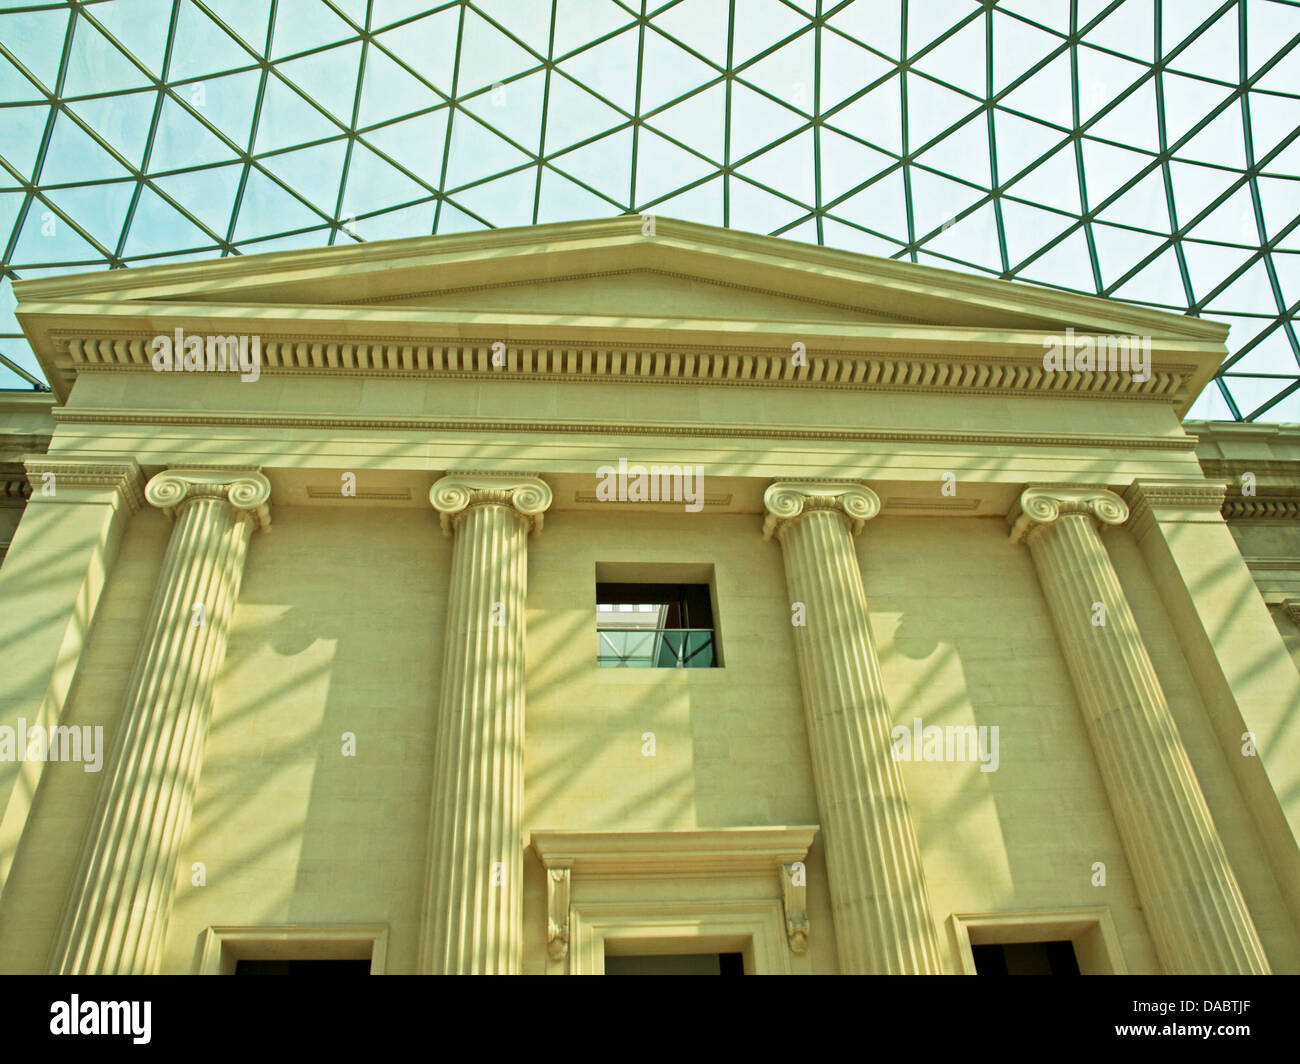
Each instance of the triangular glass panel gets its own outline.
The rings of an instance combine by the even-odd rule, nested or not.
[[[362,47],[361,42],[354,42],[277,64],[277,71],[303,90],[345,126],[351,126]],[[378,50],[372,50],[374,56],[379,56]]]
[[[1061,54],[1049,62],[1046,66],[1000,100],[1001,106],[1056,125],[1064,129],[1073,128],[1071,68],[1068,54]]]
[[[436,209],[436,200],[431,198],[419,204],[357,220],[348,227],[364,241],[377,241],[429,235],[432,231]]]
[[[1239,81],[1238,10],[1234,4],[1168,62],[1173,69],[1189,74],[1217,79],[1228,84],[1235,84]],[[1166,55],[1170,51],[1166,41]]]
[[[447,172],[445,189],[455,189],[530,162],[529,157],[463,111],[457,111],[452,117],[452,129],[450,141],[450,158],[446,164]]]
[[[819,101],[821,112],[825,113],[862,88],[894,72],[897,66],[827,27],[821,34],[820,88]]]
[[[533,70],[541,64],[538,59],[476,13],[470,8],[465,8],[457,82],[457,90],[460,95],[467,95],[485,86],[494,85],[513,75]]]
[[[620,209],[546,167],[543,167],[542,174],[540,206],[538,220],[543,223],[608,217],[617,213]]]
[[[988,120],[985,112],[980,112],[943,138],[919,157],[918,161],[926,166],[987,189],[991,187],[991,172],[989,160],[989,143]],[[912,85],[920,79],[912,79]]]
[[[345,184],[342,212],[344,216],[357,216],[427,198],[432,190],[417,184],[362,144],[354,144]]]
[[[1283,138],[1294,135],[1300,122],[1300,101],[1260,92],[1249,92],[1247,96],[1247,104],[1250,114],[1250,125],[1252,133],[1252,151],[1256,160],[1260,160],[1267,156]]]
[[[902,155],[901,77],[897,76],[874,88],[826,119],[837,128],[894,155]]]
[[[1110,294],[1115,298],[1127,301],[1152,304],[1170,308],[1186,307],[1186,294],[1182,281],[1175,252],[1170,247],[1159,255],[1136,275]]]
[[[241,200],[234,235],[236,242],[242,242],[311,226],[322,221],[319,215],[256,169],[250,169]]]
[[[370,130],[363,135],[362,140],[385,154],[433,187],[439,186],[446,139],[447,109],[441,109]]]
[[[1193,295],[1198,300],[1202,300],[1229,276],[1248,261],[1254,253],[1251,249],[1183,240],[1180,246],[1192,285]]]
[[[1260,176],[1255,181],[1267,230],[1270,235],[1279,232],[1293,221],[1300,213],[1300,180],[1275,178]],[[1293,244],[1300,235],[1300,227],[1295,227],[1289,235]]]
[[[971,100],[940,84],[914,73],[906,74],[907,95],[908,149],[914,152],[950,127],[969,116],[978,105]]]
[[[1180,0],[1174,3],[1163,2],[1161,9],[1161,45],[1165,56],[1169,55],[1190,35],[1201,27],[1215,12],[1221,5],[1221,0]]]
[[[849,4],[841,6],[829,19],[828,25],[842,32],[859,42],[890,58],[899,59],[902,54],[902,24],[900,0],[877,0],[869,4]]]
[[[152,179],[154,184],[183,207],[220,238],[225,238],[235,197],[244,166],[241,162],[227,165],[190,171],[179,175]]]
[[[410,70],[418,72],[419,77],[445,94],[450,95],[456,74],[456,46],[460,8],[447,8],[377,36],[374,41],[402,61]],[[372,49],[367,55],[367,66],[375,54]],[[460,85],[460,92],[470,91],[466,85]],[[408,106],[407,112],[418,108]]]
[[[1002,0],[999,6],[1022,17],[1064,36],[1070,32],[1070,7],[1069,0]]]
[[[44,185],[117,179],[128,176],[128,172],[101,147],[66,114],[59,114],[55,121],[53,133],[46,152],[39,180]]]
[[[1131,188],[1101,210],[1098,217],[1105,222],[1150,230],[1163,234],[1170,232],[1168,202],[1161,169],[1157,166],[1148,172]],[[1090,196],[1090,208],[1095,210],[1103,201],[1093,202]]]
[[[1165,71],[1162,77],[1166,141],[1171,148],[1186,136],[1188,132],[1226,98],[1227,94],[1222,86],[1199,79]]]
[[[633,16],[613,0],[571,0],[555,7],[554,56],[561,57],[590,42],[603,37],[630,22]],[[678,21],[693,26],[704,24],[711,30],[717,30],[716,18],[711,20],[708,12],[721,7],[723,41],[725,37],[729,0],[685,0],[666,11],[656,22],[670,32],[675,32]],[[698,44],[693,37],[674,33],[694,48]],[[706,32],[699,36],[708,36],[710,42],[716,44],[716,37]]]
[[[882,236],[895,238],[901,243],[908,242],[906,202],[902,170],[898,169],[880,178],[835,207],[835,213],[846,221],[860,225]]]
[[[644,41],[640,101],[642,112],[652,111],[720,76],[710,66],[686,52],[661,34],[647,30]]]
[[[994,109],[995,145],[999,183],[1004,185],[1035,163],[1046,153],[1061,146],[1063,134],[1057,129],[1000,109]]]
[[[699,179],[715,169],[712,165],[694,156],[647,129],[641,129],[637,139],[637,167],[635,197],[638,204],[645,204],[666,195],[683,186]]]
[[[103,260],[104,251],[94,246],[77,233],[75,229],[48,204],[39,199],[33,199],[26,216],[21,233],[13,253],[12,260],[14,264],[96,260]],[[107,248],[110,254],[115,248]]]
[[[256,64],[256,57],[227,33],[190,0],[179,0],[177,27],[168,68],[169,82],[183,81]]]
[[[1242,130],[1240,108],[1234,104],[1223,111],[1187,143],[1176,151],[1176,157],[1187,160],[1234,167],[1240,169],[1245,169],[1244,140]]]
[[[1104,288],[1111,287],[1139,262],[1166,243],[1166,239],[1156,235],[1095,222],[1090,225]]]
[[[341,132],[339,124],[331,121],[319,110],[274,75],[267,79],[266,88],[257,128],[254,153],[260,154],[311,141],[331,138]]]
[[[437,233],[441,234],[477,231],[488,229],[488,225],[455,206],[451,201],[444,201],[437,216]]]
[[[633,136],[630,126],[608,135],[592,143],[565,153],[550,160],[556,168],[605,194],[623,209],[628,199],[631,181],[631,155]]]
[[[744,18],[735,18],[733,29],[733,68],[739,68],[755,56],[781,41],[809,26],[809,20],[778,0],[746,0]]]
[[[133,167],[141,166],[156,99],[156,91],[148,90],[142,93],[90,99],[69,103],[69,109],[79,117]]]
[[[678,141],[721,164],[724,157],[726,107],[726,86],[720,82],[646,119],[647,124],[657,131]]]
[[[51,110],[47,105],[9,107],[4,109],[4,137],[0,141],[0,155],[16,170],[25,177],[31,176]],[[13,181],[7,173],[0,171],[0,182],[9,185]]]
[[[1009,265],[1014,269],[1047,242],[1053,239],[1077,220],[1073,217],[1053,212],[1003,196],[1000,201]]]
[[[326,215],[333,217],[338,201],[340,178],[347,149],[347,139],[340,139],[259,159],[260,165],[280,179],[286,185],[312,203]],[[344,216],[353,212],[344,211]]]
[[[731,181],[728,196],[729,220],[727,225],[744,231],[769,234],[808,213],[806,208],[782,198],[737,177]]]
[[[1193,164],[1172,160],[1168,164],[1179,226],[1184,226],[1205,209],[1207,205],[1227,190],[1237,176],[1233,172],[1214,167]],[[1253,216],[1249,219],[1247,231],[1253,234],[1254,221]]]
[[[1002,269],[996,216],[992,204],[984,204],[968,215],[958,220],[945,221],[940,232],[925,242],[924,249],[960,260],[964,262],[999,274]],[[916,185],[914,180],[913,195],[916,200]]]
[[[1152,0],[1126,0],[1123,4],[1089,32],[1086,38],[1089,44],[1120,52],[1144,62],[1153,62],[1156,58],[1154,51],[1154,17]]]
[[[248,145],[257,98],[261,85],[261,71],[253,70],[210,79],[191,86],[176,87],[176,91],[211,124],[242,150]],[[268,75],[268,84],[274,79]]]
[[[32,73],[52,93],[57,83],[64,43],[69,21],[69,9],[47,9],[0,13],[0,38],[22,66]]]
[[[1248,75],[1253,75],[1291,41],[1300,31],[1300,9],[1291,5],[1256,3],[1247,7],[1247,63]]]
[[[901,250],[900,245],[865,232],[855,227],[828,216],[822,219],[824,241],[827,246],[885,258],[893,256]]]
[[[915,60],[916,67],[923,72],[955,86],[980,99],[986,98],[986,26],[984,18],[975,18],[949,37]],[[974,10],[968,0],[949,0],[951,11],[959,19]],[[929,5],[909,7],[909,47],[913,41],[911,35],[919,20],[911,16],[913,11],[932,11]]]
[[[1281,288],[1284,304],[1289,307],[1300,302],[1300,253],[1289,253],[1275,250],[1265,256],[1272,264]]]
[[[1258,246],[1259,238],[1253,200],[1248,185],[1241,185],[1222,203],[1194,225],[1188,235],[1194,239],[1227,242],[1248,246]],[[1184,227],[1191,223],[1192,218],[1183,219],[1180,215],[1180,222]]]
[[[522,226],[533,224],[538,174],[534,166],[521,171],[457,192],[457,200],[470,210],[487,219],[496,227]]]
[[[135,89],[149,85],[149,78],[141,71],[87,19],[79,19],[76,26],[62,91],[65,96],[72,96]]]
[[[1067,143],[1031,169],[1009,186],[1004,183],[1010,194],[1022,199],[1041,204],[1077,215],[1081,212],[1079,193],[1079,180],[1074,146]]]
[[[815,34],[810,30],[745,68],[739,75],[749,84],[778,98],[809,116],[813,113],[816,82],[815,59]]]
[[[1081,123],[1085,123],[1104,107],[1108,106],[1136,81],[1151,72],[1149,67],[1081,44],[1077,51],[1079,107]]]
[[[622,115],[590,93],[562,76],[552,76],[547,108],[545,142],[548,155],[557,152],[626,124]]]
[[[552,5],[544,3],[532,3],[520,4],[515,0],[476,0],[475,6],[479,12],[495,22],[525,46],[544,58],[549,54]]]
[[[1084,163],[1084,176],[1089,207],[1094,209],[1111,197],[1119,188],[1135,176],[1152,161],[1153,157],[1085,137],[1081,141]],[[1168,231],[1167,220],[1154,219],[1158,228]]]
[[[464,107],[496,131],[514,141],[521,147],[534,154],[541,150],[542,108],[546,95],[544,88],[547,75],[545,71],[538,71],[521,79],[488,89],[462,103]],[[566,86],[571,85],[562,75],[552,73],[547,129],[549,145],[551,132],[550,119],[556,115],[557,101],[566,98]],[[573,93],[582,92],[574,87]]]
[[[1034,25],[995,9],[993,13],[993,84],[995,93],[999,93],[1063,44],[1061,38]]]
[[[88,14],[95,20],[156,77],[161,75],[167,37],[169,30],[169,19],[159,18],[156,0],[116,0],[112,3],[95,5]],[[83,18],[88,16],[84,9]]]
[[[828,127],[823,127],[819,134],[822,192],[823,204],[831,203],[850,190],[870,179],[898,161],[894,158],[840,134]]]
[[[357,37],[355,31],[320,0],[277,0],[271,58],[279,58]]]
[[[738,82],[733,85],[732,94],[730,161],[734,164],[797,128],[806,121],[801,115],[782,106]]]
[[[978,201],[984,193],[917,166],[910,166],[910,178],[914,228],[917,239],[924,239],[935,230],[953,221],[956,215]]]
[[[1080,230],[1076,230],[1026,265],[1016,268],[1017,279],[1029,280],[1092,294],[1096,291],[1091,266],[1091,260],[1085,234]]]
[[[813,131],[807,130],[770,149],[739,168],[737,172],[758,183],[779,191],[785,195],[804,204],[806,209],[813,209],[816,194],[815,181],[816,164]]]
[[[727,60],[729,0],[684,0],[655,15],[654,23],[657,28],[701,55],[720,68],[725,68]]]
[[[1273,292],[1267,272],[1261,260],[1257,261],[1219,293],[1213,297],[1207,305],[1208,310],[1224,313],[1239,313],[1276,314],[1281,311]]]
[[[137,256],[158,254],[165,251],[204,247],[212,244],[212,237],[194,225],[172,206],[147,187],[141,190],[123,249],[124,256]]]
[[[107,249],[116,249],[120,237],[124,220],[136,187],[135,181],[100,183],[54,190],[46,194],[51,203],[65,215],[72,219],[96,241]]]
[[[0,99],[7,103],[12,103],[44,101],[44,93],[25,75],[5,57],[0,56]]]
[[[204,0],[208,9],[255,51],[264,55],[268,36],[270,5],[249,4],[246,0]],[[156,0],[147,1],[156,5]]]
[[[358,121],[360,128],[382,123],[425,109],[440,105],[443,101],[440,96],[379,49],[370,48],[366,55]]]
[[[627,30],[564,61],[559,66],[566,74],[630,114],[636,111],[637,78],[639,47],[639,35],[636,26]]]
[[[718,177],[687,190],[651,207],[654,213],[661,216],[712,225],[722,225],[722,178]]]

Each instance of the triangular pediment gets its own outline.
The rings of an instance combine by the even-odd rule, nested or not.
[[[781,384],[796,378],[821,386],[1019,390],[1133,390],[1135,383],[1083,373],[1054,376],[1043,369],[1044,342],[1068,329],[1084,334],[1149,338],[1162,383],[1147,390],[1183,405],[1209,380],[1223,355],[1223,325],[1093,297],[685,222],[631,217],[303,250],[17,282],[17,314],[57,393],[65,394],[83,364],[139,366],[150,338],[174,332],[259,335],[273,372],[486,372],[488,352],[505,348],[507,364],[580,377],[612,373]],[[796,349],[809,352],[806,362],[782,367]]]

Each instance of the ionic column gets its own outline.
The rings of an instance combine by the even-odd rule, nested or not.
[[[421,971],[442,974],[517,974],[522,966],[524,649],[528,534],[539,531],[553,495],[549,486],[536,477],[513,475],[452,475],[438,480],[429,499],[440,514],[443,531],[454,540],[445,640],[421,950]]]
[[[1118,496],[1106,490],[1044,487],[1025,490],[1011,516],[1012,540],[1028,544],[1078,698],[1108,797],[1161,963],[1172,974],[1233,974],[1268,973],[1268,963],[1138,628],[1098,531],[1127,521],[1129,509]]]
[[[793,628],[825,847],[831,897],[841,968],[847,974],[941,973],[942,968],[917,839],[899,765],[893,757],[890,712],[870,631],[866,598],[852,539],[879,510],[879,499],[869,488],[852,482],[812,481],[772,484],[765,493],[764,538],[776,537],[782,546],[789,598],[803,604],[805,624]]]
[[[156,972],[174,892],[178,852],[187,831],[211,709],[214,681],[225,655],[227,635],[252,530],[268,525],[269,481],[253,469],[172,469],[152,478],[144,490],[147,501],[174,516],[175,522],[129,685],[110,775],[104,782],[50,967],[61,974],[143,974]]]

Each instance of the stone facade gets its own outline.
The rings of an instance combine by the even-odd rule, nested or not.
[[[1070,939],[1083,972],[1300,972],[1300,439],[1294,427],[1181,422],[1224,354],[1222,326],[1101,300],[660,219],[652,236],[628,218],[19,282],[19,315],[55,392],[0,402],[6,552],[0,572],[6,666],[0,690],[0,972],[231,972],[240,959],[370,958],[374,972],[599,972],[614,954],[742,952],[746,972],[972,972],[972,945]],[[718,667],[617,669],[597,666],[596,583],[709,585]],[[1065,332],[1149,339],[1149,367],[1044,368],[1044,354]],[[609,502],[600,478],[640,467],[663,491]],[[206,364],[238,336],[258,338],[256,373]],[[156,336],[183,354],[158,369]],[[694,467],[698,499],[672,495]],[[45,753],[17,740],[48,732]]]

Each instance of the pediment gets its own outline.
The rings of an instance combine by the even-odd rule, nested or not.
[[[57,394],[64,396],[83,367],[147,369],[150,338],[174,332],[260,335],[270,373],[491,374],[490,352],[505,348],[506,366],[522,373],[587,377],[673,378],[703,383],[746,382],[874,389],[1089,392],[1172,401],[1180,413],[1209,380],[1224,355],[1224,325],[1074,293],[661,218],[650,233],[635,215],[611,219],[283,252],[16,282],[17,314]],[[1150,338],[1154,384],[1122,374],[1044,372],[1044,343],[1068,328],[1084,334]],[[801,344],[809,356],[803,365],[790,360]]]

